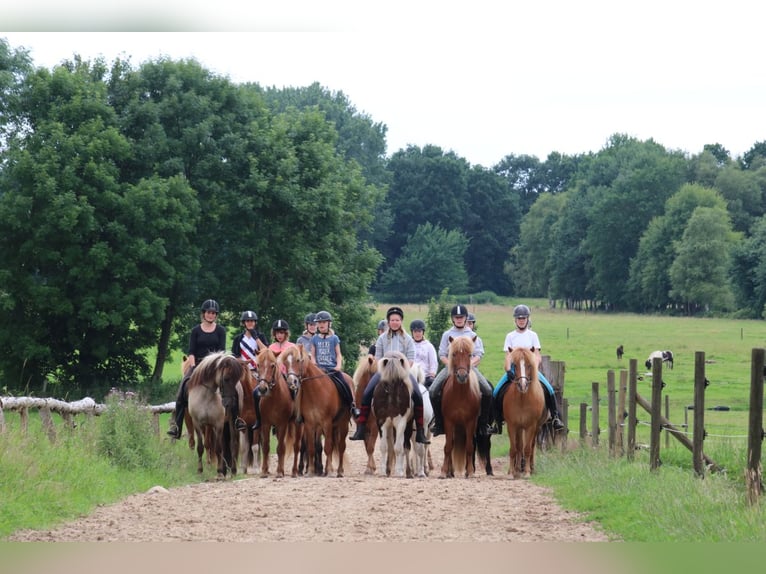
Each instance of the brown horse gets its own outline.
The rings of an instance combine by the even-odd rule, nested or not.
[[[454,477],[456,472],[464,471],[465,478],[472,477],[475,471],[474,462],[474,440],[480,408],[480,390],[477,377],[471,366],[471,358],[474,348],[475,337],[465,337],[449,338],[448,375],[442,390],[442,408],[445,436],[444,459],[440,478]]]
[[[511,368],[514,373],[514,380],[508,382],[508,387],[503,398],[503,416],[507,426],[510,444],[510,464],[508,472],[516,479],[522,474],[527,479],[534,470],[534,458],[537,434],[548,415],[542,385],[538,378],[538,369],[533,351],[525,348],[510,349]]]
[[[393,474],[398,477],[412,478],[413,472],[410,456],[410,441],[413,430],[412,425],[414,414],[413,403],[411,398],[412,390],[409,363],[405,355],[400,352],[388,352],[379,362],[380,379],[374,390],[372,406],[381,436],[380,450],[381,454],[381,464],[385,468],[386,476]]]
[[[319,439],[324,436],[324,451],[325,455],[324,476],[330,475],[333,471],[333,457],[337,459],[337,477],[344,477],[344,458],[346,446],[346,438],[349,430],[350,416],[349,406],[343,403],[334,383],[328,374],[312,361],[301,344],[282,351],[279,360],[285,366],[288,383],[297,386],[296,410],[303,422],[307,461],[307,476],[315,476],[315,466],[310,462],[315,460],[316,446]],[[344,373],[344,377],[350,386],[352,382],[350,377]]]
[[[366,349],[363,354],[359,359],[358,364],[353,376],[355,395],[355,404],[361,405],[364,392],[370,380],[378,369],[378,361],[373,357],[369,356]],[[365,427],[365,433],[364,444],[368,459],[365,471],[365,474],[374,475],[376,471],[376,467],[374,453],[378,436],[376,418],[373,410],[371,410],[368,417],[368,422]]]
[[[295,407],[293,398],[286,379],[281,370],[281,365],[271,349],[265,348],[258,353],[257,361],[258,367],[258,389],[261,397],[260,406],[261,415],[260,440],[262,462],[261,469],[261,477],[267,477],[269,473],[270,430],[273,426],[276,430],[277,444],[277,465],[276,476],[280,478],[284,477],[285,453],[292,448],[293,454],[292,477],[298,477],[298,459],[300,451],[300,434],[303,427],[295,423]]]
[[[234,422],[229,414],[231,405],[239,399],[236,387],[242,376],[243,364],[231,354],[224,352],[217,352],[207,356],[195,368],[187,384],[188,392],[188,410],[197,436],[198,472],[203,472],[202,456],[205,449],[217,462],[217,477],[220,481],[225,478],[228,470],[233,476],[237,471],[236,454],[238,450],[238,434],[234,427]]]

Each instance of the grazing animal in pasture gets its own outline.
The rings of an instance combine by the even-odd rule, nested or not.
[[[645,363],[646,369],[652,369],[652,362],[654,358],[658,358],[662,359],[663,363],[668,365],[669,369],[673,369],[674,356],[672,351],[666,350],[656,350],[650,354]]]
[[[624,354],[624,348],[622,344],[618,346],[616,350],[617,358],[619,360],[621,360]]]

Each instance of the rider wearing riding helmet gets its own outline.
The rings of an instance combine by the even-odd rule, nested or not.
[[[382,319],[377,323],[377,336],[379,337],[386,331],[387,325],[386,320]],[[368,356],[375,358],[376,353],[376,343],[374,342],[368,349]]]
[[[501,378],[494,392],[496,398],[507,381],[512,381],[515,374],[512,370],[511,359],[511,349],[521,347],[533,350],[538,366],[538,377],[543,387],[547,407],[550,413],[554,430],[559,431],[565,428],[559,417],[557,405],[553,388],[540,369],[542,361],[540,340],[536,332],[531,329],[530,309],[527,305],[519,304],[514,309],[514,320],[516,329],[507,334],[504,342],[505,360],[504,368],[506,372]],[[501,429],[503,421],[502,406],[502,401],[498,400],[495,404],[495,417],[498,433]]]
[[[172,438],[180,439],[185,412],[188,405],[188,398],[186,389],[188,380],[195,367],[209,354],[225,350],[226,342],[226,329],[217,323],[220,308],[218,302],[212,299],[204,300],[201,309],[201,322],[193,327],[190,334],[188,355],[192,367],[184,375],[178,389],[174,414],[171,420],[170,428],[167,432]],[[238,412],[232,412],[233,417],[238,420]]]
[[[337,387],[343,401],[349,405],[353,417],[360,415],[353,399],[353,390],[342,374],[343,357],[341,352],[340,339],[331,327],[332,315],[327,311],[318,311],[315,318],[317,323],[317,333],[312,337],[309,349],[311,360],[329,375]]]
[[[423,369],[425,376],[425,380],[424,384],[426,388],[430,388],[438,369],[438,362],[435,348],[429,340],[424,338],[425,328],[425,322],[420,319],[415,319],[410,324],[410,332],[414,342],[415,352],[415,356],[414,363],[420,364]]]
[[[254,372],[257,368],[257,353],[268,346],[268,340],[264,334],[258,330],[257,326],[258,316],[253,310],[246,310],[241,314],[240,321],[243,331],[234,338],[232,345],[231,351],[234,356],[246,361],[250,370]],[[256,421],[254,428],[259,427],[260,415],[259,394],[256,398],[256,391],[252,394],[256,399],[255,405]],[[246,424],[239,417],[236,421],[236,428],[239,430],[246,430]]]
[[[454,339],[463,336],[474,339],[474,349],[471,359],[471,366],[477,376],[481,393],[481,403],[480,414],[477,429],[480,434],[491,434],[495,432],[490,422],[493,416],[492,401],[493,387],[486,378],[479,370],[478,366],[484,354],[483,341],[467,325],[468,312],[465,306],[459,304],[452,307],[451,314],[453,326],[442,334],[438,351],[440,361],[448,367],[449,363],[449,355],[450,337]],[[444,368],[436,376],[429,390],[431,402],[434,410],[434,427],[431,432],[435,437],[444,433],[441,406],[441,395],[442,387],[448,376],[448,368]]]
[[[316,322],[316,314],[312,312],[307,314],[304,319],[304,332],[297,338],[296,343],[297,345],[302,346],[307,353],[310,351],[310,345],[312,337],[316,334],[317,325]]]
[[[285,349],[296,346],[294,345],[296,344],[289,341],[290,334],[289,325],[284,319],[277,319],[272,326],[272,336],[275,342],[268,347],[277,357]]]
[[[407,359],[411,367],[415,357],[414,341],[411,336],[402,329],[402,322],[404,314],[400,307],[391,307],[386,313],[387,330],[379,336],[375,344],[376,359],[380,360],[389,352],[397,351],[402,353]],[[365,426],[371,409],[374,390],[380,378],[380,373],[376,372],[368,383],[363,394],[359,415],[356,421],[356,432],[349,440],[364,440]],[[412,396],[416,426],[416,442],[425,444],[429,443],[424,433],[423,404],[423,399],[416,381],[411,375],[412,387]]]

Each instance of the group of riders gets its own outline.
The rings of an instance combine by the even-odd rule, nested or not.
[[[507,334],[504,342],[505,372],[496,386],[492,385],[478,368],[484,353],[484,344],[475,329],[476,318],[462,305],[458,304],[451,308],[452,326],[442,334],[438,350],[425,338],[425,322],[419,318],[410,322],[410,335],[403,328],[404,311],[395,305],[387,310],[386,319],[378,322],[378,336],[369,353],[379,360],[390,352],[401,352],[411,364],[419,363],[425,375],[425,383],[434,412],[433,437],[443,434],[441,403],[442,387],[447,378],[450,340],[459,337],[471,337],[474,342],[471,366],[479,382],[481,393],[481,404],[477,433],[485,435],[501,433],[503,421],[500,393],[508,381],[513,381],[514,374],[510,359],[510,349],[520,347],[532,349],[539,366],[541,361],[539,336],[531,329],[530,308],[522,303],[514,308],[515,329]],[[343,376],[343,359],[339,337],[332,328],[332,315],[327,311],[306,314],[303,331],[294,344],[290,339],[290,326],[283,318],[274,321],[271,331],[273,343],[258,328],[258,316],[253,310],[242,312],[240,320],[243,330],[233,340],[231,353],[246,362],[251,371],[256,372],[258,352],[268,347],[277,357],[284,349],[297,345],[302,345],[309,357],[331,377],[356,422],[356,430],[350,440],[364,440],[365,426],[371,410],[374,390],[380,378],[377,372],[366,386],[359,409],[354,403],[352,390]],[[180,438],[187,402],[187,383],[195,366],[207,355],[225,350],[226,330],[216,322],[221,309],[214,299],[208,299],[201,305],[201,322],[192,329],[189,341],[189,360],[191,367],[185,372],[178,390],[174,414],[167,434],[176,439]],[[424,422],[423,397],[413,376],[412,397],[416,427],[416,442],[427,444]],[[538,371],[554,431],[563,430],[564,426],[560,419],[553,389],[542,372]],[[238,405],[230,405],[237,430],[248,430],[245,421],[239,417]],[[253,430],[260,428],[260,396],[257,389],[253,391],[256,419]],[[444,368],[438,370],[437,355]]]

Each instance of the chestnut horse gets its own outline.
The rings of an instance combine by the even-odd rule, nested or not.
[[[474,440],[480,408],[480,390],[477,376],[471,366],[471,356],[474,350],[475,337],[462,336],[457,338],[449,337],[448,374],[442,390],[442,410],[445,435],[444,458],[440,478],[454,477],[456,472],[464,472],[466,478],[473,476],[475,471],[474,462]]]
[[[351,414],[349,405],[344,404],[334,383],[328,374],[314,363],[300,344],[282,351],[278,360],[285,366],[288,383],[298,388],[296,399],[296,412],[302,419],[304,427],[308,476],[315,476],[315,466],[310,462],[315,460],[317,442],[323,435],[324,439],[325,464],[323,473],[326,477],[333,472],[333,456],[338,460],[337,477],[344,477],[344,458]],[[352,382],[350,377],[344,373],[344,377],[350,387]]]
[[[503,416],[507,426],[510,444],[510,464],[508,473],[517,478],[522,474],[527,479],[534,470],[534,458],[537,435],[541,426],[548,416],[542,384],[538,378],[538,370],[533,350],[520,348],[508,349],[511,353],[511,368],[514,373],[514,380],[508,382],[507,389],[503,398]]]
[[[386,476],[392,476],[412,478],[412,467],[410,457],[410,443],[414,411],[412,399],[412,384],[410,377],[409,360],[400,352],[388,352],[378,363],[380,379],[374,390],[372,406],[381,436],[380,450],[381,456],[381,465],[385,468]]]
[[[303,427],[295,422],[295,405],[288,383],[281,370],[281,366],[272,350],[265,348],[258,353],[257,361],[258,387],[261,398],[260,402],[261,424],[259,431],[262,461],[261,478],[269,475],[270,430],[273,426],[276,430],[277,444],[277,465],[276,476],[280,478],[284,477],[285,454],[289,450],[293,450],[293,463],[291,473],[292,477],[298,477],[298,460],[300,449],[300,433]]]
[[[217,477],[220,481],[225,478],[228,471],[234,476],[237,471],[236,454],[238,450],[239,433],[235,429],[229,413],[232,404],[239,399],[236,387],[242,376],[243,364],[231,354],[224,352],[216,352],[205,357],[195,368],[187,384],[188,396],[188,409],[196,435],[198,460],[198,472],[203,472],[202,457],[204,450],[217,461]]]
[[[355,401],[356,405],[361,405],[364,392],[370,380],[378,369],[378,361],[373,357],[368,355],[367,350],[364,350],[359,360],[353,376],[354,385]],[[364,444],[368,459],[364,474],[370,475],[374,475],[376,471],[376,467],[374,453],[378,435],[376,418],[373,410],[371,410],[368,417],[368,421],[365,427],[365,433]]]

